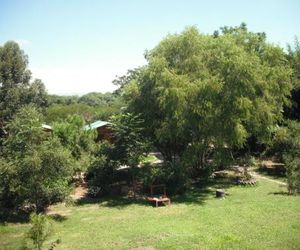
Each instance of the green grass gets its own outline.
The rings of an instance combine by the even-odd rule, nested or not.
[[[146,202],[133,202],[121,197],[116,199],[110,198],[103,199],[93,203],[82,203],[72,207],[66,207],[60,203],[53,208],[55,213],[60,214],[54,223],[55,233],[47,242],[47,246],[53,241],[60,237],[61,242],[56,249],[233,249],[299,249],[300,243],[300,196],[289,196],[285,194],[285,189],[271,182],[262,179],[256,187],[224,186],[229,195],[226,199],[215,199],[214,194],[215,189],[223,186],[213,184],[203,187],[194,188],[184,196],[173,197],[173,206],[154,208]],[[9,223],[0,226],[0,243],[1,249],[15,249],[19,246],[24,233],[29,228],[28,224]]]
[[[143,164],[148,164],[146,163],[150,164],[158,160],[158,158],[153,155],[146,155],[148,156],[144,156],[141,162]]]

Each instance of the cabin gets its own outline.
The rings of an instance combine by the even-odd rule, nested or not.
[[[113,134],[111,126],[111,123],[104,121],[98,120],[94,122],[85,126],[85,130],[96,130],[97,132],[97,136],[96,141],[99,141],[106,140],[110,142],[112,142],[113,138]]]

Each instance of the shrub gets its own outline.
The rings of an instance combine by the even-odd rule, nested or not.
[[[0,206],[1,210],[4,208],[12,208],[17,201],[17,197],[16,193],[9,189],[12,185],[16,176],[13,166],[9,161],[3,158],[0,158]]]
[[[283,140],[286,149],[283,155],[283,158],[286,165],[287,171],[287,176],[288,190],[290,194],[294,194],[295,193],[300,192],[300,122],[293,121],[289,121],[287,124],[287,134],[285,138]]]
[[[177,164],[169,162],[162,166],[156,166],[147,168],[142,174],[141,178],[145,189],[149,190],[151,185],[160,184],[164,184],[167,186],[168,194],[174,194],[183,193],[186,189],[190,181],[188,172],[186,168],[178,163]]]
[[[24,244],[23,249],[31,249],[28,244],[32,243],[35,249],[41,250],[46,239],[51,235],[52,231],[52,224],[48,217],[46,215],[42,214],[37,214],[33,213],[30,217],[30,221],[32,225],[27,234],[26,233],[26,238]],[[32,242],[29,243],[28,240]]]
[[[300,157],[297,157],[293,158],[290,156],[286,156],[285,158],[287,171],[287,175],[288,191],[291,194],[299,193],[300,191]]]
[[[54,135],[59,139],[61,144],[70,151],[72,156],[73,162],[73,169],[78,172],[85,171],[90,163],[92,157],[91,154],[96,146],[94,141],[95,137],[95,131],[83,129],[85,124],[83,117],[78,115],[73,115],[68,117],[63,121],[56,122],[53,124],[54,130]]]
[[[33,204],[37,212],[42,212],[50,204],[54,202],[61,201],[69,193],[69,181],[71,178],[72,170],[69,151],[64,148],[56,137],[50,136],[43,131],[41,126],[42,122],[42,117],[35,107],[30,106],[22,108],[8,126],[9,130],[9,134],[4,143],[5,147],[3,155],[5,160],[5,164],[1,164],[0,170],[1,176],[0,199],[5,202],[6,207],[11,206],[14,208],[20,208],[24,206],[31,207]]]
[[[115,161],[110,160],[113,146],[107,142],[102,142],[104,143],[99,144],[94,156],[93,160],[88,168],[87,175],[86,177],[88,181],[89,186],[92,187],[97,187],[100,189],[99,191],[98,189],[97,195],[98,195],[100,190],[101,190],[101,194],[105,194],[109,192],[110,185],[114,182],[115,169],[117,165],[117,162]],[[95,192],[93,192],[94,188],[92,188],[91,191],[94,195]]]
[[[292,121],[291,120],[288,124],[288,128],[289,130],[287,139],[287,143],[288,147],[285,154],[284,155],[284,159],[286,166],[287,170],[288,186],[289,193],[293,194],[294,193],[300,192],[300,122]]]

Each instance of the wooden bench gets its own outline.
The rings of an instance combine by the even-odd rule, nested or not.
[[[166,192],[166,186],[164,185],[151,185],[150,190],[150,196],[146,199],[151,202],[155,202],[155,206],[158,207],[159,205],[159,203],[161,203],[165,205],[171,205],[171,201],[169,197],[167,197]],[[163,194],[156,194],[156,196],[154,191],[158,189],[158,188],[163,189]]]

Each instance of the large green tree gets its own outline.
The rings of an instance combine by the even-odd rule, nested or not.
[[[228,28],[223,28],[220,33],[212,35],[203,35],[194,27],[187,28],[181,33],[168,36],[146,55],[148,64],[134,81],[130,90],[132,94],[129,100],[129,110],[137,113],[141,113],[147,133],[164,155],[167,160],[174,161],[193,150],[194,159],[189,163],[200,166],[205,164],[209,150],[214,147],[215,151],[243,147],[247,139],[252,135],[266,142],[270,137],[277,122],[281,120],[283,105],[287,103],[292,85],[290,79],[292,71],[286,61],[284,52],[280,47],[267,43],[265,33],[251,33],[243,23],[240,27]]]
[[[41,126],[43,121],[42,115],[32,106],[27,106],[20,109],[8,124],[9,133],[5,140],[0,162],[3,162],[0,166],[0,204],[4,207],[18,208],[27,205],[33,205],[38,212],[43,211],[47,206],[53,202],[61,200],[68,194],[69,188],[69,184],[72,174],[72,166],[70,160],[70,154],[68,150],[64,148],[56,137],[44,131]]]
[[[6,122],[7,122],[11,119],[18,109],[24,105],[31,103],[34,103],[39,106],[46,106],[46,91],[44,86],[41,80],[36,80],[32,83],[30,82],[31,78],[31,73],[28,67],[28,58],[20,48],[18,44],[12,41],[8,41],[2,46],[0,46],[0,129],[2,129]]]
[[[290,119],[295,119],[300,120],[300,44],[298,39],[296,37],[294,44],[294,46],[290,46],[289,44],[288,48],[287,59],[290,65],[293,70],[292,80],[293,84],[293,86],[291,98],[291,105],[287,107],[286,106],[285,113],[286,117]]]

